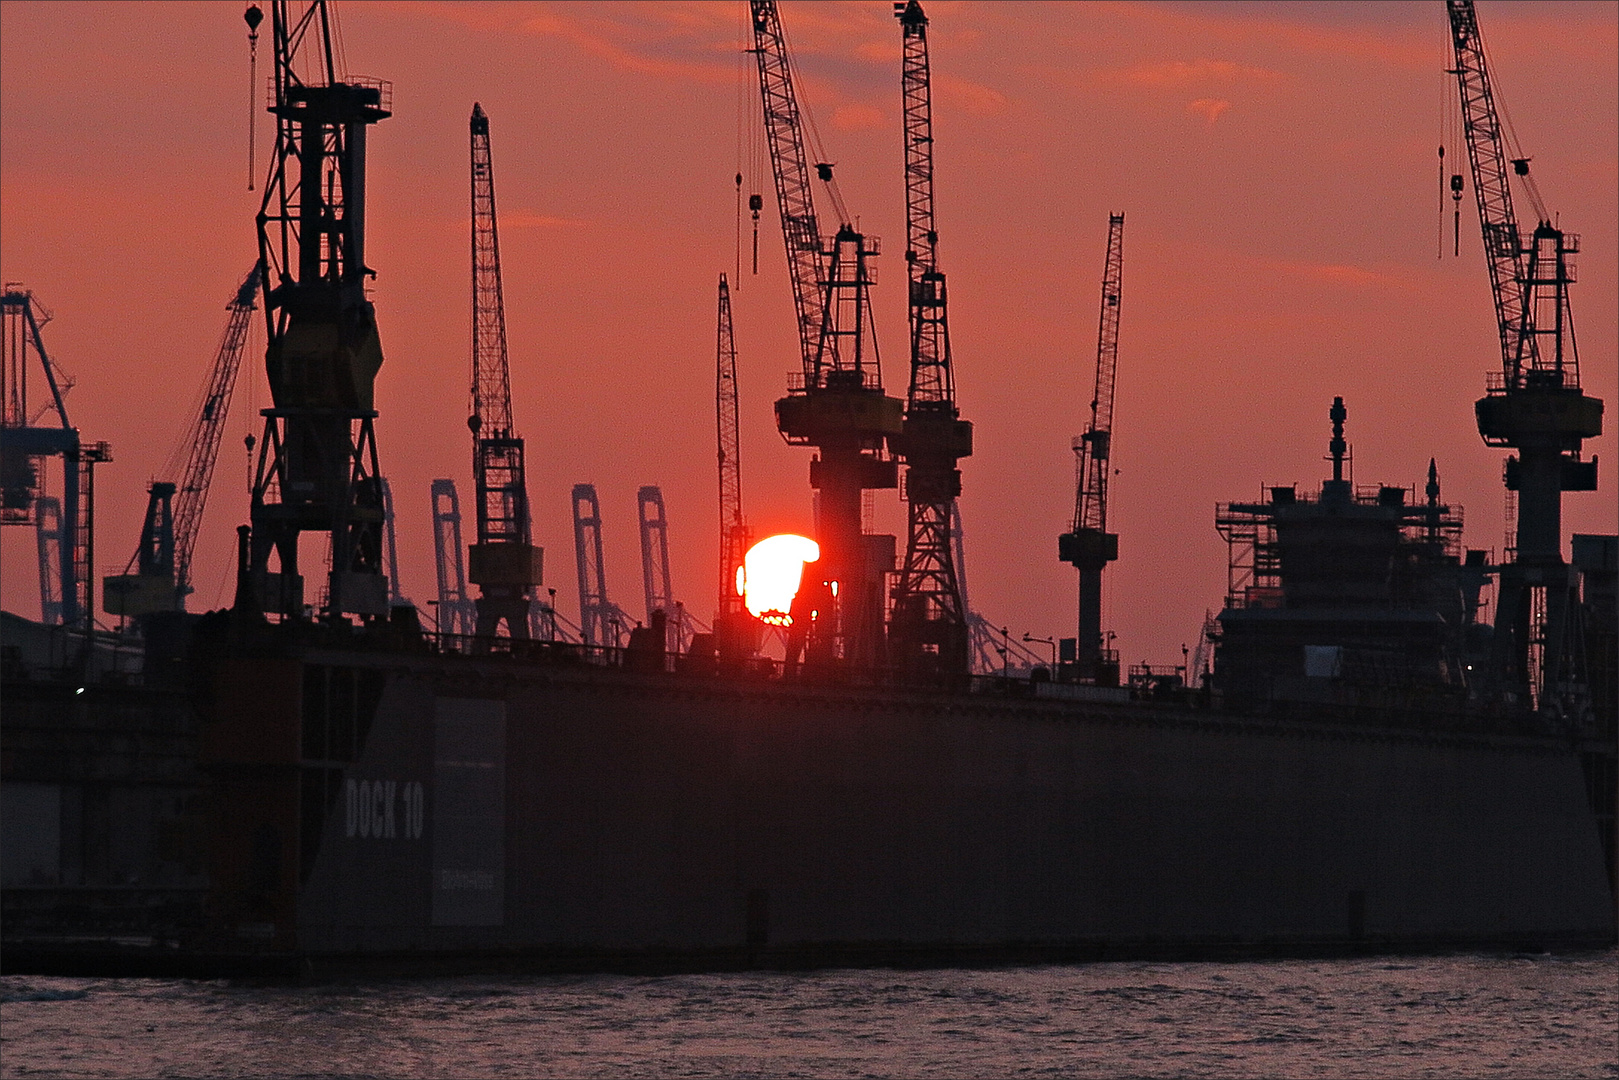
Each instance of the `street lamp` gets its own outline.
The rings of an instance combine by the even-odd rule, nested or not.
[[[1042,643],[1048,645],[1051,649],[1051,666],[1054,672],[1057,666],[1056,653],[1056,639],[1035,637],[1026,631],[1022,637],[1023,643]]]

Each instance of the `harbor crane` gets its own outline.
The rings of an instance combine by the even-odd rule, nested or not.
[[[524,441],[514,431],[488,116],[475,102],[470,120],[472,215],[472,407],[468,422],[473,438],[473,469],[476,488],[477,539],[469,554],[470,580],[481,588],[477,604],[477,634],[495,636],[502,621],[512,638],[529,638],[534,588],[542,583],[542,550],[531,543],[531,524],[525,472]]]
[[[1118,535],[1106,531],[1112,423],[1117,364],[1122,276],[1123,213],[1109,217],[1109,234],[1102,286],[1096,369],[1090,422],[1084,433],[1072,440],[1076,463],[1076,500],[1072,529],[1059,537],[1059,559],[1075,566],[1079,573],[1079,611],[1076,659],[1079,681],[1102,685],[1118,685],[1118,658],[1104,647],[1101,625],[1101,575],[1107,563],[1118,559]]]
[[[440,634],[471,635],[476,631],[477,619],[476,605],[469,595],[462,552],[462,517],[457,490],[453,479],[442,478],[431,481],[431,493],[434,530],[437,597],[437,623]]]
[[[716,368],[716,407],[719,489],[719,585],[714,630],[719,655],[730,661],[751,655],[757,649],[757,632],[737,587],[737,576],[753,536],[743,513],[740,456],[739,407],[736,352],[730,291],[726,275],[719,275],[718,292]]]
[[[365,254],[365,165],[368,128],[391,115],[391,88],[388,83],[338,73],[338,45],[326,0],[312,0],[295,15],[287,0],[270,4],[274,60],[275,147],[257,220],[267,336],[266,365],[273,406],[262,411],[266,422],[258,451],[238,606],[287,620],[303,618],[305,593],[299,557],[303,532],[325,534],[331,567],[321,616],[332,625],[386,618],[389,610],[382,549],[384,518],[374,429],[374,382],[384,356],[366,280],[374,276]]]
[[[599,499],[594,484],[582,483],[573,485],[572,498],[576,560],[580,605],[580,638],[585,645],[621,647],[632,625],[638,625],[607,594]]]
[[[1597,459],[1582,460],[1582,442],[1601,434],[1603,401],[1583,394],[1569,298],[1579,238],[1562,230],[1547,210],[1521,150],[1510,159],[1472,0],[1447,0],[1464,132],[1494,304],[1503,366],[1487,376],[1486,395],[1475,404],[1478,429],[1486,445],[1513,449],[1505,468],[1505,485],[1518,496],[1513,556],[1500,566],[1491,666],[1500,696],[1557,717],[1581,712],[1586,693],[1571,630],[1577,611],[1578,574],[1562,557],[1561,497],[1564,492],[1597,489]],[[1515,216],[1510,177],[1517,176],[1538,219],[1532,234],[1524,235]]]
[[[833,165],[825,160],[815,162],[816,177],[823,183],[840,220],[834,235],[822,236],[814,203],[805,140],[806,132],[777,7],[773,0],[752,0],[750,7],[766,137],[770,152],[800,341],[802,370],[790,377],[787,395],[774,403],[778,429],[789,444],[815,447],[809,479],[819,498],[818,537],[821,554],[813,576],[799,592],[789,644],[789,661],[804,647],[811,665],[843,663],[873,667],[883,654],[883,583],[893,568],[892,537],[866,537],[863,532],[864,492],[898,487],[897,462],[887,454],[887,441],[902,434],[903,402],[884,394],[869,295],[879,243],[856,229],[833,180]]]
[[[94,465],[111,460],[110,446],[105,442],[85,443],[68,417],[64,399],[72,384],[57,367],[45,347],[40,328],[52,318],[30,290],[9,282],[0,293],[0,448],[0,524],[35,525],[39,544],[42,617],[46,623],[71,626],[83,623],[87,641],[92,614],[93,519]],[[59,497],[44,493],[44,459],[58,456],[62,463],[62,485]],[[42,379],[49,396],[42,405],[29,400],[30,372],[35,380]],[[54,423],[40,423],[51,413]]]
[[[908,535],[903,565],[894,585],[888,655],[904,672],[959,680],[969,675],[970,625],[951,543],[952,511],[962,486],[957,460],[972,453],[972,424],[960,418],[956,403],[948,325],[946,278],[939,266],[933,190],[933,144],[927,19],[919,0],[894,4],[903,39],[902,79],[911,373],[902,433],[888,443],[907,463],[904,491],[908,507]]]
[[[252,266],[226,305],[228,315],[197,410],[175,447],[163,476],[181,475],[178,483],[171,479],[153,481],[148,490],[149,499],[140,542],[123,575],[105,577],[103,584],[103,607],[108,614],[138,617],[162,611],[185,611],[185,598],[192,593],[192,559],[240,366],[260,284],[260,266]]]
[[[654,612],[663,611],[667,639],[662,645],[667,652],[682,652],[680,614],[673,599],[669,553],[667,514],[660,486],[648,485],[639,488],[637,493],[638,517],[647,626],[654,625]]]

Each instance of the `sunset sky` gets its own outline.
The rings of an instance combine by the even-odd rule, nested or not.
[[[1500,357],[1471,187],[1463,204],[1461,258],[1451,258],[1449,199],[1441,221],[1436,156],[1445,104],[1455,100],[1443,3],[986,3],[930,2],[941,263],[949,277],[959,408],[976,425],[976,455],[962,464],[970,604],[1013,635],[1072,636],[1077,584],[1055,550],[1074,508],[1071,439],[1087,423],[1108,212],[1127,214],[1111,523],[1121,537],[1103,616],[1127,662],[1175,663],[1225,591],[1226,547],[1212,525],[1215,502],[1256,496],[1262,483],[1320,483],[1333,395],[1346,398],[1357,483],[1419,484],[1435,456],[1448,500],[1467,507],[1467,545],[1500,550],[1503,530],[1502,454],[1478,440],[1471,406]],[[716,600],[717,532],[713,397],[716,275],[733,271],[739,100],[757,101],[754,70],[737,62],[746,24],[743,3],[375,3],[339,5],[348,72],[392,80],[394,111],[370,136],[368,254],[386,361],[377,383],[379,452],[397,504],[403,589],[421,605],[434,596],[429,481],[454,476],[470,523],[468,115],[475,100],[490,114],[517,425],[527,441],[535,536],[563,613],[578,616],[568,490],[588,480],[601,492],[612,599],[642,614],[635,488],[660,483],[668,505],[677,597],[706,620]],[[120,572],[136,543],[147,483],[162,471],[210,365],[230,294],[255,257],[258,192],[247,191],[249,53],[240,3],[12,3],[0,5],[0,277],[29,287],[54,314],[46,344],[75,383],[68,411],[86,439],[111,441],[115,461],[98,471],[97,571]],[[1584,242],[1574,300],[1586,391],[1607,401],[1599,493],[1565,497],[1565,532],[1615,531],[1619,378],[1619,4],[1483,2],[1477,5],[1497,84],[1548,204]],[[906,388],[899,28],[888,2],[788,2],[781,9],[811,110],[852,213],[886,244],[874,297],[885,381],[896,397]],[[782,243],[768,174],[745,181],[765,196],[758,273],[735,280],[745,510],[759,533],[811,530],[807,450],[783,445],[770,411],[798,360]],[[192,611],[228,603],[235,526],[248,516],[244,438],[269,402],[256,322],[199,545]],[[4,529],[3,606],[38,617],[33,535]],[[891,491],[877,499],[878,530],[904,534],[902,505]],[[262,183],[274,128],[259,112],[257,182]],[[270,72],[268,21],[257,70]]]

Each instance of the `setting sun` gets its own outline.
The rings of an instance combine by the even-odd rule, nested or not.
[[[777,625],[790,625],[792,620],[788,613],[800,586],[804,563],[819,561],[819,545],[813,540],[794,534],[781,534],[766,538],[749,549],[738,572],[737,589],[744,598],[748,611],[765,622]]]

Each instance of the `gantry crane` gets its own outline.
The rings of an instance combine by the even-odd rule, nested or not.
[[[30,291],[9,282],[0,297],[0,460],[0,524],[35,524],[39,542],[42,619],[51,624],[73,625],[82,623],[87,636],[92,615],[93,515],[94,465],[112,460],[107,442],[85,443],[68,418],[64,399],[72,384],[55,365],[45,348],[40,328],[52,318]],[[44,494],[43,459],[55,456],[62,460],[62,489],[59,497]],[[42,378],[50,396],[42,406],[29,399],[30,370],[36,380]],[[45,414],[53,412],[55,423],[42,425]]]
[[[903,97],[911,355],[911,374],[902,435],[888,442],[906,462],[905,495],[909,507],[906,555],[894,588],[889,640],[891,660],[908,673],[959,679],[969,674],[969,624],[951,543],[952,510],[962,488],[958,460],[972,453],[972,425],[959,417],[955,396],[947,313],[946,280],[938,261],[933,189],[933,143],[927,18],[918,0],[894,4],[903,39],[902,93]]]
[[[365,159],[368,127],[390,116],[391,88],[382,81],[338,76],[334,35],[326,0],[310,0],[295,17],[287,0],[271,3],[277,137],[263,201],[257,218],[267,334],[266,365],[274,407],[266,409],[252,495],[248,553],[238,604],[286,619],[302,616],[304,589],[298,553],[303,532],[322,532],[329,539],[330,568],[323,617],[335,626],[354,613],[367,621],[388,616],[388,590],[382,567],[383,512],[374,430],[374,380],[384,358],[372,303],[366,294],[366,279],[375,275],[365,259]]]
[[[228,316],[197,410],[175,448],[165,473],[174,476],[182,457],[185,461],[180,481],[162,480],[152,482],[140,542],[123,575],[103,579],[103,602],[106,613],[124,616],[141,616],[162,611],[184,611],[186,597],[192,593],[192,559],[247,338],[261,278],[256,264],[246,275],[226,305]]]
[[[437,625],[440,633],[451,635],[471,635],[475,633],[477,619],[476,606],[468,594],[462,543],[462,517],[454,479],[441,478],[432,480],[431,491],[434,530],[437,597]]]
[[[719,589],[714,626],[717,647],[722,657],[733,660],[750,654],[756,650],[756,632],[737,587],[736,578],[752,537],[743,512],[740,460],[739,407],[736,352],[730,292],[726,275],[720,274],[718,288],[716,372],[716,408],[719,486]]]
[[[1502,695],[1553,716],[1579,710],[1584,693],[1569,637],[1578,577],[1562,557],[1561,493],[1597,489],[1596,460],[1581,460],[1582,440],[1600,435],[1603,401],[1583,394],[1568,295],[1579,238],[1563,232],[1550,218],[1531,175],[1527,155],[1509,159],[1539,219],[1531,237],[1524,238],[1515,218],[1508,168],[1509,158],[1472,0],[1447,0],[1462,118],[1497,320],[1503,370],[1488,377],[1486,396],[1475,404],[1479,431],[1487,445],[1513,448],[1505,469],[1506,486],[1517,494],[1515,558],[1500,567],[1491,667]]]
[[[525,477],[524,442],[514,431],[488,117],[476,102],[470,118],[472,215],[472,408],[468,423],[473,435],[473,468],[476,487],[477,539],[470,552],[470,580],[479,586],[477,634],[495,635],[502,621],[512,638],[528,638],[533,589],[542,583],[541,550],[531,543],[530,512]]]
[[[575,548],[580,604],[580,637],[585,645],[620,647],[634,622],[618,605],[609,599],[607,592],[599,499],[594,484],[574,484],[572,491],[572,507],[575,535]]]
[[[662,645],[665,651],[675,653],[682,651],[682,632],[680,614],[673,598],[669,557],[668,527],[666,511],[661,489],[653,484],[638,488],[637,498],[645,606],[648,626],[654,625],[654,612],[663,611],[666,640]]]
[[[1090,422],[1084,433],[1073,440],[1076,463],[1076,500],[1072,529],[1059,537],[1059,558],[1079,570],[1079,610],[1076,658],[1078,678],[1083,682],[1116,685],[1118,680],[1117,658],[1104,648],[1101,626],[1101,583],[1104,566],[1118,557],[1117,535],[1107,532],[1107,506],[1114,393],[1116,378],[1122,275],[1123,214],[1110,215],[1108,244],[1102,285],[1096,371]]]
[[[789,648],[794,654],[804,642],[812,663],[844,662],[869,666],[878,662],[882,651],[883,581],[893,564],[891,551],[884,566],[883,540],[862,535],[863,492],[897,487],[897,463],[885,452],[887,439],[901,435],[903,404],[884,394],[869,297],[878,242],[856,230],[834,182],[832,164],[818,161],[815,168],[840,217],[834,236],[821,236],[811,187],[804,129],[777,7],[773,0],[754,0],[750,5],[767,140],[769,145],[800,339],[802,370],[774,406],[778,428],[790,444],[816,447],[809,480],[819,494],[820,561],[799,594]]]

